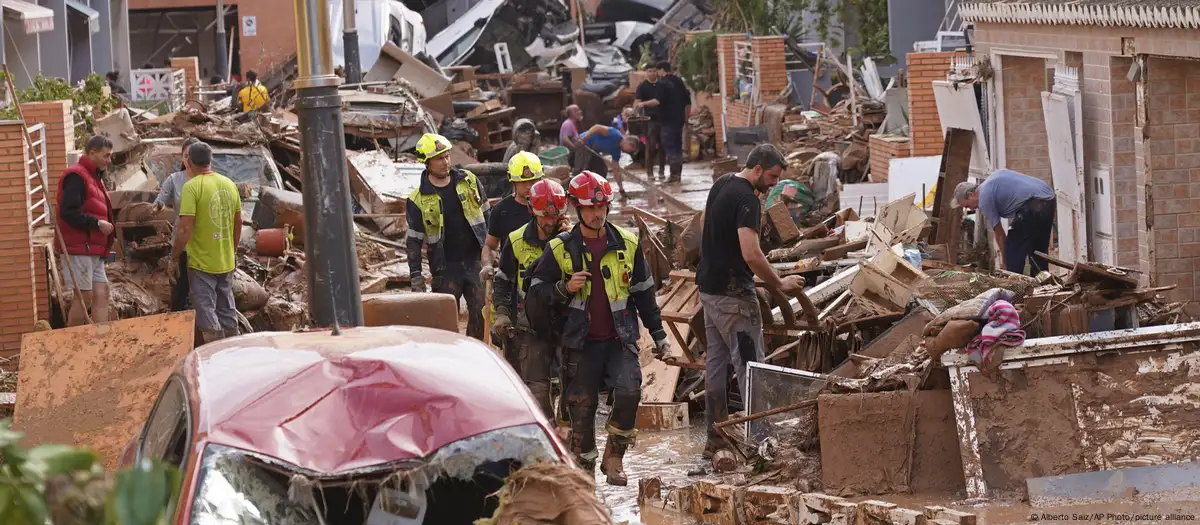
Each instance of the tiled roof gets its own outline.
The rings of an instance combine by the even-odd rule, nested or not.
[[[1159,28],[1200,28],[1200,3],[1193,0],[964,0],[959,7],[960,16],[967,22],[1009,23],[1022,24],[1116,26]]]

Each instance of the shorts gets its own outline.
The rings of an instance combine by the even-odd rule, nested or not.
[[[65,255],[62,273],[64,281],[69,289],[74,289],[74,280],[78,277],[78,288],[82,291],[91,291],[94,283],[108,283],[105,267],[105,258],[97,256],[75,255]],[[70,264],[69,272],[65,264]]]

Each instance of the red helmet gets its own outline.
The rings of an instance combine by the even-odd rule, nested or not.
[[[594,172],[584,170],[570,180],[569,195],[578,206],[596,206],[611,203],[613,194],[611,186],[607,180]]]
[[[567,208],[567,194],[559,182],[549,179],[538,180],[531,188],[529,198],[530,206],[535,216],[560,216]]]

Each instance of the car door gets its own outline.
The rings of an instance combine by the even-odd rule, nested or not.
[[[192,433],[192,423],[190,415],[188,399],[184,382],[177,376],[171,376],[164,386],[147,420],[138,444],[137,459],[142,460],[158,461],[175,466],[182,471],[186,466]]]

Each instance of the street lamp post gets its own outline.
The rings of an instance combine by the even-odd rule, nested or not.
[[[310,315],[315,326],[362,326],[363,319],[348,175],[341,101],[338,89],[341,79],[334,74],[328,2],[337,0],[294,0],[295,8],[299,74],[294,84],[298,95],[296,106],[301,137],[303,194],[305,226],[306,271]]]
[[[216,33],[215,37],[216,51],[216,75],[221,76],[224,81],[229,81],[227,77],[229,68],[228,65],[228,57],[227,40],[225,22],[225,17],[224,0],[216,0]]]
[[[360,83],[362,76],[359,44],[356,26],[356,0],[343,0],[343,16],[344,24],[343,41],[345,65],[344,66],[347,83]]]

